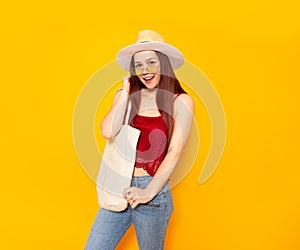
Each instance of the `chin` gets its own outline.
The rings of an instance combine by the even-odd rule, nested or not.
[[[149,84],[151,85],[147,84],[149,85],[144,84],[147,89],[153,89],[157,88],[157,86],[158,84],[153,85]]]

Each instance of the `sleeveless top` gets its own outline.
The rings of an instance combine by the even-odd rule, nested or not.
[[[167,151],[167,127],[162,115],[153,117],[148,116],[136,115],[133,126],[141,131],[139,139],[137,146],[137,152],[135,166],[137,168],[143,168],[150,176],[154,176],[161,163],[165,156]]]

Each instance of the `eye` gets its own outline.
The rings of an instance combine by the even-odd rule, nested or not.
[[[156,64],[156,61],[149,61],[148,64],[151,65]]]
[[[141,68],[142,66],[142,64],[137,64],[136,63],[135,68]]]

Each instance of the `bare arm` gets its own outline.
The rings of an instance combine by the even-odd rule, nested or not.
[[[193,101],[191,97],[187,95],[181,94],[177,99],[175,103],[174,109],[175,111],[174,116],[175,120],[173,132],[171,141],[169,146],[168,151],[165,157],[153,178],[146,188],[148,195],[154,197],[161,189],[169,179],[176,166],[178,162],[183,149],[189,136],[193,120]]]
[[[100,126],[101,128],[103,137],[110,139],[114,137],[118,132],[122,126],[128,100],[130,86],[129,88],[129,81],[127,76],[123,80],[123,89],[119,91],[115,94],[111,109],[109,111],[103,119]]]
[[[193,115],[194,107],[192,98],[185,94],[181,94],[176,100],[174,106],[174,116],[175,122],[171,141],[169,146],[168,151],[156,173],[149,184],[145,189],[140,189],[133,187],[128,188],[124,190],[124,195],[125,197],[131,205],[132,208],[134,208],[140,203],[145,203],[149,201],[158,193],[168,180],[176,166],[180,157],[182,151],[184,147],[189,136],[190,131],[193,121]]]

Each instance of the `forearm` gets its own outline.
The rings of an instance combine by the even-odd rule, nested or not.
[[[166,183],[169,179],[177,164],[182,153],[189,136],[191,128],[193,121],[193,100],[188,96],[184,96],[184,102],[180,105],[175,114],[175,120],[173,132],[170,144],[166,155],[160,166],[151,181],[146,188],[146,192],[149,196],[154,197],[161,189]]]
[[[157,194],[168,181],[176,166],[179,160],[180,156],[180,152],[175,152],[170,151],[165,157],[157,171],[150,182],[146,188],[146,192],[148,196],[153,197]]]
[[[124,117],[126,110],[128,99],[129,94],[126,90],[122,89],[122,91],[121,89],[119,95],[117,98],[114,102],[110,110],[107,114],[102,121],[100,126],[102,131],[102,135],[106,138],[110,139],[116,135],[120,129],[123,123]]]

